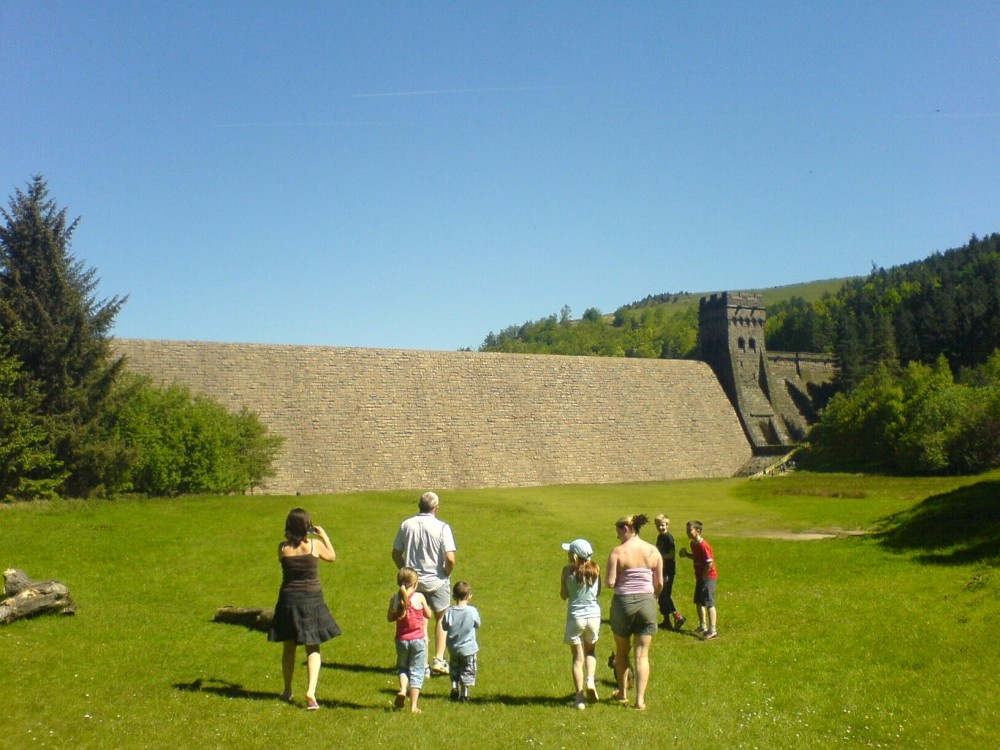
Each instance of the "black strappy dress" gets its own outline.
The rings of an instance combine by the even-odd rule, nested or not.
[[[319,645],[341,634],[341,630],[327,607],[318,575],[318,558],[312,554],[280,557],[283,575],[282,583],[267,640],[276,642],[293,641],[301,645]]]

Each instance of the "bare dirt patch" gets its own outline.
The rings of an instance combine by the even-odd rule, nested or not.
[[[866,530],[825,529],[819,530],[791,531],[767,530],[748,533],[744,536],[789,541],[814,541],[828,539],[843,538],[855,536],[862,536],[868,533]]]

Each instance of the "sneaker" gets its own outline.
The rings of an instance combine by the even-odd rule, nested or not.
[[[586,696],[589,703],[595,703],[599,701],[599,697],[595,685],[591,685],[586,688]]]
[[[706,632],[702,637],[703,640],[712,640],[718,638],[718,634],[716,630],[712,630]]]
[[[706,626],[699,624],[699,626],[693,631],[695,635],[699,636],[703,635],[708,632]]]
[[[680,630],[686,622],[686,618],[681,615],[676,615],[674,618],[674,627],[676,630]]]
[[[433,662],[430,668],[431,673],[438,675],[445,675],[449,674],[449,667],[447,662],[442,659],[434,658]]]
[[[404,707],[406,700],[405,694],[401,693],[397,693],[394,700],[394,707],[398,709]]]
[[[457,702],[459,699],[459,692],[458,688],[454,687],[450,690],[449,701]]]

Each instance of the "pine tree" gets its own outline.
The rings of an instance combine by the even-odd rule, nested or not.
[[[40,398],[29,379],[25,376],[18,361],[0,344],[0,501],[47,498],[53,496],[63,477],[57,461],[48,446],[47,434],[38,417],[37,410]]]
[[[93,463],[100,454],[99,418],[124,362],[112,359],[109,334],[116,316],[127,298],[114,297],[100,301],[93,296],[98,284],[95,269],[88,269],[70,253],[70,241],[79,219],[67,224],[66,211],[49,198],[45,178],[35,175],[25,191],[17,190],[6,210],[0,209],[4,223],[0,228],[0,332],[11,354],[19,361],[41,397],[38,409],[45,422],[55,455],[68,475],[62,489],[65,494],[86,495],[101,484],[101,470]]]

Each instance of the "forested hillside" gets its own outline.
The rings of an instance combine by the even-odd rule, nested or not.
[[[935,254],[926,259],[888,269],[874,268],[868,276],[769,289],[763,294],[768,313],[766,341],[768,350],[826,353],[836,355],[843,385],[855,384],[882,361],[903,365],[912,361],[931,364],[942,354],[955,369],[983,363],[1000,344],[1000,233],[981,239],[974,236],[965,246]],[[657,294],[623,305],[610,316],[592,307],[577,321],[566,307],[558,314],[488,334],[479,351],[492,351],[630,357],[688,358],[697,356],[697,309],[701,294],[681,292]]]
[[[966,246],[933,255],[924,260],[888,269],[875,269],[868,277],[848,282],[825,312],[831,318],[833,347],[845,384],[855,383],[881,362],[904,364],[911,362],[934,363],[942,354],[954,370],[984,363],[1000,345],[1000,234],[995,233],[980,240],[973,236]]]
[[[699,300],[710,293],[677,292],[656,294],[622,305],[611,315],[594,308],[587,309],[579,320],[572,319],[569,307],[564,307],[559,314],[489,333],[478,351],[549,354],[659,358],[696,358],[698,354],[697,340]],[[831,279],[763,289],[740,290],[760,293],[774,323],[769,323],[767,330],[768,342],[776,336],[787,342],[789,346],[777,345],[770,348],[785,351],[824,352],[822,336],[805,336],[797,329],[809,319],[794,315],[799,306],[812,304],[838,291],[846,279]]]
[[[966,245],[891,269],[875,268],[864,277],[767,290],[763,300],[767,308],[766,346],[769,351],[817,352],[832,355],[838,368],[832,391],[824,391],[819,423],[811,430],[805,451],[800,454],[803,466],[844,470],[871,470],[913,473],[973,473],[1000,466],[1000,233],[980,239],[973,236]],[[621,307],[610,317],[590,308],[580,320],[572,320],[569,311],[488,335],[480,350],[609,356],[681,358],[698,357],[698,294],[654,294]]]

